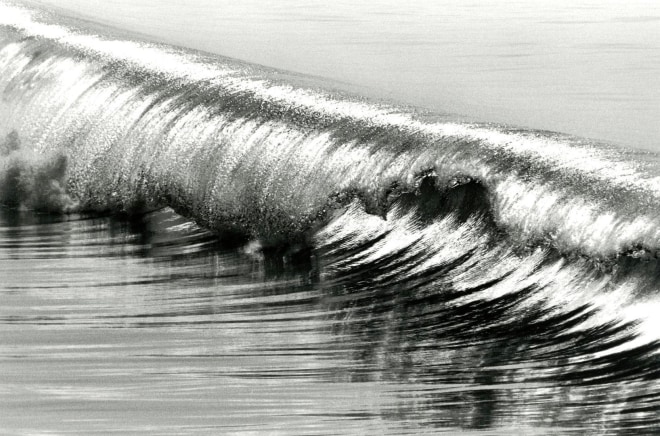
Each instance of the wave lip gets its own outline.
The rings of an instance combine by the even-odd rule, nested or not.
[[[299,86],[285,74],[231,60],[166,46],[89,34],[84,28],[55,24],[53,16],[6,4],[0,5],[2,34],[0,49],[1,133],[18,137],[23,145],[2,157],[4,178],[13,180],[17,157],[33,153],[55,164],[23,163],[21,174],[48,174],[47,183],[62,189],[47,198],[60,198],[42,208],[49,210],[112,209],[170,206],[212,229],[242,233],[279,243],[304,238],[305,232],[330,218],[333,211],[358,199],[367,211],[385,216],[392,203],[402,195],[429,197],[421,192],[432,181],[432,194],[459,213],[487,208],[493,226],[521,245],[546,244],[564,252],[605,259],[622,254],[653,259],[660,248],[660,174],[657,154],[632,152],[565,135],[494,125],[462,122],[391,105],[371,103],[355,97]],[[40,209],[41,197],[23,202],[25,206]],[[473,200],[452,204],[460,190]],[[467,182],[480,189],[459,188]]]

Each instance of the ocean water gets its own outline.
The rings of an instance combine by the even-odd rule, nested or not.
[[[509,2],[498,8],[449,4],[438,22],[438,7],[389,10],[378,3],[388,25],[377,33],[370,5],[347,14],[348,4],[311,8],[286,3],[219,7],[197,1],[185,15],[172,3],[117,3],[111,8],[67,1],[57,4],[76,13],[0,1],[0,431],[7,434],[494,434],[657,434],[660,430],[660,268],[660,167],[656,123],[658,41],[654,4],[638,2],[619,14],[611,3],[588,4],[569,13],[550,3],[539,9]],[[583,54],[592,61],[577,65],[569,56],[553,71],[546,57],[574,52],[545,53],[543,41],[572,41],[583,28],[595,29]],[[444,45],[461,62],[416,72],[425,51]],[[538,38],[525,64],[511,42]],[[413,70],[384,68],[402,46],[411,56],[400,60]],[[379,56],[368,58],[354,46],[361,31]],[[517,71],[497,72],[509,56],[496,48],[511,47]],[[626,59],[617,69],[592,70],[615,59]],[[474,81],[472,101],[460,79]],[[491,29],[485,40],[466,34]],[[570,94],[567,76],[583,94]],[[565,84],[546,87],[543,76]],[[597,117],[588,107],[607,112],[608,118]],[[313,46],[327,63],[314,61]],[[582,110],[569,103],[590,100]],[[475,19],[486,27],[467,27]]]
[[[103,3],[80,0],[38,0],[40,4],[59,7],[64,13],[140,33],[149,39],[192,48],[291,71],[333,79],[343,87],[352,86],[360,95],[394,100],[436,111],[460,114],[473,119],[562,132],[647,150],[660,150],[660,26],[660,6],[656,0],[537,0],[533,1],[501,0],[470,1],[458,0],[412,0],[405,2],[392,0],[348,1],[259,1],[197,0],[184,2],[161,0],[119,0]]]

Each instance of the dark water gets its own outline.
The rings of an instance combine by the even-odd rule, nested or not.
[[[326,89],[315,79],[211,55],[142,41],[114,30],[4,3],[0,5],[0,397],[0,430],[8,434],[439,434],[657,434],[660,430],[660,154],[612,146],[563,134],[487,123],[470,123],[453,116],[376,103],[343,91]]]

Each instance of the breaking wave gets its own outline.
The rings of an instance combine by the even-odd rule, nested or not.
[[[453,349],[473,347],[482,367],[519,368],[514,371],[520,381],[573,387],[587,395],[589,386],[602,386],[617,409],[603,407],[599,396],[594,410],[631,428],[658,423],[649,420],[658,409],[658,291],[660,236],[660,161],[656,153],[635,151],[557,133],[470,122],[417,109],[369,101],[321,86],[315,80],[202,53],[130,39],[109,30],[96,35],[78,23],[20,7],[0,4],[0,203],[7,207],[57,213],[106,212],[158,218],[200,230],[183,216],[212,231],[221,242],[240,243],[240,253],[259,258],[278,275],[288,265],[300,266],[306,281],[318,285],[324,316],[337,318],[336,333],[359,336],[369,329],[368,347],[392,351],[392,344],[405,344],[397,354],[416,362],[407,378],[423,381],[423,363],[436,372]],[[449,360],[452,377],[464,377],[461,359]],[[649,392],[642,408],[636,408],[637,392]],[[184,238],[182,253],[195,251],[196,245]],[[508,351],[495,363],[491,349],[502,348]]]
[[[304,78],[231,60],[167,46],[92,34],[74,26],[55,25],[49,15],[7,5],[1,7],[0,89],[2,96],[0,131],[5,137],[0,160],[2,184],[0,199],[7,205],[50,211],[108,210],[130,212],[169,206],[218,233],[258,239],[267,247],[310,242],[315,231],[331,222],[337,211],[357,203],[367,213],[384,219],[396,204],[416,208],[428,225],[440,216],[465,221],[477,213],[487,223],[482,231],[497,235],[518,250],[549,249],[568,256],[582,256],[604,264],[621,263],[622,258],[656,259],[660,245],[660,179],[657,154],[629,151],[566,135],[487,124],[459,122],[449,117],[368,101],[338,92],[323,91]]]

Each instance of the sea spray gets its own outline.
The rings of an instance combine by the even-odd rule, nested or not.
[[[0,145],[0,203],[10,207],[25,208],[43,212],[70,212],[78,209],[78,204],[68,194],[65,189],[66,181],[67,159],[65,155],[55,153],[43,155],[22,148],[20,139],[16,131],[11,131]]]

